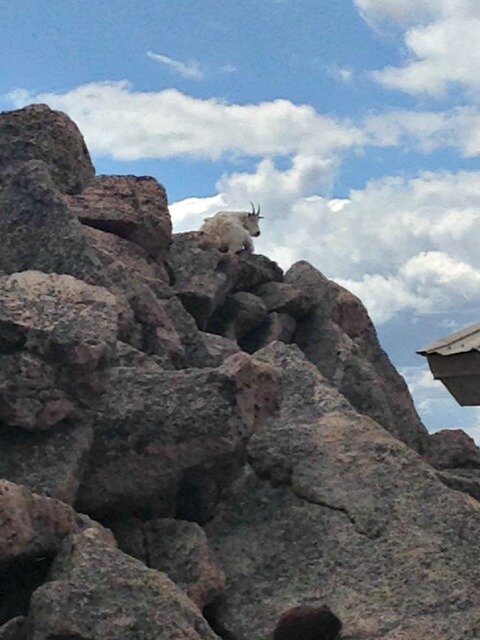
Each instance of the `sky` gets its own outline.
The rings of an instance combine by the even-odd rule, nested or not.
[[[0,6],[0,110],[7,110],[42,101],[69,114],[80,125],[98,173],[154,175],[167,189],[175,232],[198,228],[205,217],[221,209],[248,209],[250,202],[260,203],[266,219],[255,249],[278,261],[284,269],[302,258],[362,298],[374,320],[383,347],[408,382],[420,414],[429,430],[463,428],[480,442],[480,408],[462,408],[430,374],[425,360],[414,352],[434,340],[480,320],[480,2],[476,0],[334,0],[114,0],[3,0]]]

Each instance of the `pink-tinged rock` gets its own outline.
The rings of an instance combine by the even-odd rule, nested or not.
[[[75,123],[64,113],[52,110],[46,104],[34,104],[18,110],[0,113],[0,185],[4,186],[15,172],[19,165],[30,160],[40,160],[45,163],[56,187],[63,193],[79,193],[93,179],[95,171],[83,138]]]
[[[307,356],[348,399],[358,411],[372,417],[395,436],[420,453],[428,452],[429,436],[417,413],[405,381],[396,370],[379,344],[375,329],[362,302],[352,294],[327,278],[307,262],[301,261],[292,266],[285,276],[285,282],[301,290],[308,299],[313,300],[314,306],[312,311],[298,322],[294,340]]]
[[[224,360],[235,353],[237,353],[241,350],[239,346],[236,342],[222,336],[205,332],[201,332],[201,336],[209,355],[212,359],[212,366],[220,366]]]
[[[62,540],[75,528],[75,512],[68,506],[53,499],[33,494],[26,488],[0,479],[0,566],[5,566],[13,562],[38,556],[55,554]]]
[[[237,392],[237,404],[238,410],[243,420],[251,429],[255,430],[264,424],[265,420],[277,412],[281,403],[280,388],[280,377],[279,372],[276,368],[245,353],[241,352],[231,356],[224,361],[219,370],[235,380]]]
[[[448,489],[438,479],[435,471],[414,452],[368,417],[357,413],[312,364],[306,361],[297,347],[274,343],[255,356],[281,370],[283,399],[280,412],[253,435],[248,447],[250,465],[232,487],[216,518],[205,526],[207,537],[225,572],[228,584],[222,598],[213,605],[212,618],[224,637],[247,638],[270,638],[282,612],[299,605],[328,606],[343,622],[342,637],[414,640],[425,638],[455,640],[476,638],[480,614],[475,586],[480,578],[479,564],[471,560],[480,555],[480,504],[466,495]]]
[[[0,278],[0,335],[5,351],[17,349],[21,345],[54,362],[56,366],[63,366],[74,371],[87,382],[95,379],[94,374],[106,367],[114,352],[118,330],[119,319],[122,309],[115,296],[102,288],[89,285],[70,276],[44,273],[36,271],[26,271]]]
[[[244,461],[246,443],[253,432],[277,407],[276,372],[268,365],[257,363],[245,354],[239,354],[241,359],[229,358],[220,369],[188,369],[181,371],[147,371],[141,367],[117,367],[109,370],[106,391],[93,409],[95,440],[77,500],[78,509],[102,518],[147,509],[156,516],[167,517],[177,514],[179,518],[203,522],[211,516],[220,497]]]
[[[143,638],[163,640],[219,640],[194,603],[163,573],[148,568],[141,562],[128,556],[100,538],[96,530],[89,528],[73,535],[65,544],[52,567],[49,581],[35,591],[32,597],[28,620],[31,636],[37,640],[51,640],[55,638],[84,638],[90,640],[130,640]]]
[[[156,257],[167,250],[171,242],[171,222],[165,190],[154,178],[129,176],[96,176],[80,195],[68,196],[68,202],[72,213],[84,224],[111,233],[141,246],[149,256]]]

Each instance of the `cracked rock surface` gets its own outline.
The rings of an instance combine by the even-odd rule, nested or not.
[[[468,561],[480,553],[480,504],[465,495],[452,493],[439,481],[433,469],[370,418],[359,415],[338,391],[306,360],[296,347],[275,343],[256,354],[258,358],[283,368],[283,402],[279,415],[270,419],[264,429],[253,436],[248,447],[250,464],[231,489],[230,496],[217,517],[207,527],[207,535],[226,573],[227,587],[224,596],[217,602],[215,613],[218,628],[237,638],[262,638],[270,635],[281,612],[301,602],[325,603],[341,618],[347,638],[396,638],[418,640],[418,629],[428,629],[431,637],[459,640],[479,622],[479,612],[475,586],[480,581],[480,569]]]

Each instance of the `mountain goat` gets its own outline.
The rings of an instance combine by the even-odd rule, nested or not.
[[[251,254],[254,250],[252,238],[260,236],[259,219],[263,218],[260,214],[260,205],[255,212],[255,207],[252,203],[252,212],[220,211],[213,216],[205,219],[200,231],[203,233],[205,240],[215,246],[221,251],[226,252],[232,255],[237,253],[243,249]]]

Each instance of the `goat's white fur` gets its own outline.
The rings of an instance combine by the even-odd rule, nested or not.
[[[254,248],[252,240],[252,236],[256,237],[260,235],[259,224],[260,215],[247,212],[242,212],[220,211],[213,216],[205,219],[201,229],[207,242],[211,243],[219,249],[233,255],[245,248],[248,253],[253,253]]]

